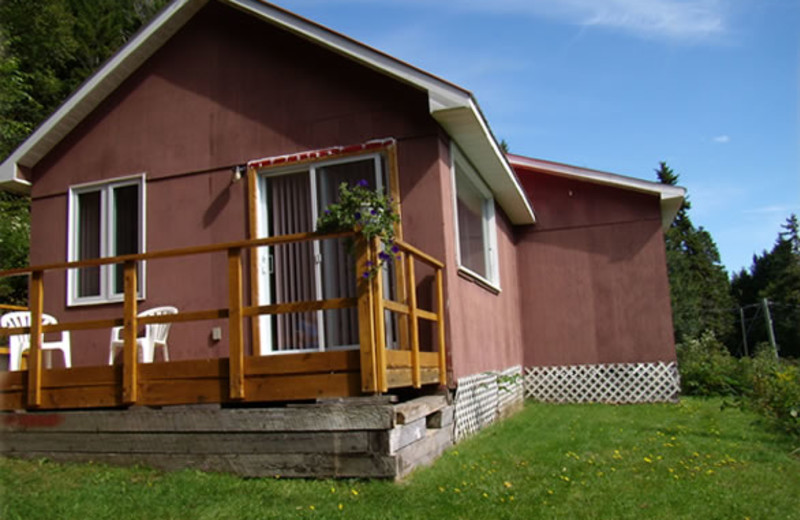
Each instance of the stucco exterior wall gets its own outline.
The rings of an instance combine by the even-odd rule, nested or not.
[[[146,175],[146,247],[148,251],[237,240],[247,238],[247,182],[232,183],[231,167],[254,159],[390,137],[396,138],[406,239],[437,257],[442,250],[436,211],[441,195],[428,177],[439,168],[440,129],[429,114],[426,94],[230,8],[212,2],[183,28],[33,169],[31,264],[66,261],[67,193],[71,185],[142,173]],[[177,305],[182,311],[227,307],[227,284],[224,254],[174,261],[152,261],[147,268],[146,300],[138,302],[142,309],[167,304]],[[174,325],[172,335],[183,339],[170,345],[172,359],[201,358],[227,355],[225,322]],[[48,273],[45,283],[45,311],[64,321],[118,317],[122,304],[67,307],[64,273]],[[73,332],[73,362],[76,366],[107,363],[109,331]],[[223,342],[213,343],[209,337],[212,326],[223,326]],[[414,216],[421,208],[432,217],[418,220]]]
[[[655,196],[563,178],[520,168],[517,172],[525,189],[534,202],[538,225],[518,231],[519,277],[522,293],[524,363],[529,366],[629,362],[674,361],[675,353],[659,200]]]

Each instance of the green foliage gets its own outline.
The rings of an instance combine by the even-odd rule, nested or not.
[[[402,484],[382,481],[340,480],[245,479],[190,470],[166,473],[139,467],[124,469],[98,464],[59,464],[44,460],[24,461],[0,458],[0,517],[9,520],[131,518],[163,519],[186,518],[219,519],[311,518],[324,519],[520,519],[553,518],[576,519],[736,519],[797,518],[797,491],[800,487],[800,459],[788,454],[793,449],[784,436],[773,435],[753,424],[754,414],[736,409],[720,410],[721,399],[686,398],[678,405],[641,405],[633,406],[528,404],[522,412],[447,451],[434,466],[417,471]]]
[[[730,294],[730,285],[726,271],[721,264],[718,249],[710,234],[701,227],[696,229],[687,212],[692,207],[686,199],[665,235],[665,245],[673,318],[676,341],[683,342],[693,338],[698,338],[705,331],[712,331],[717,338],[725,337],[733,331],[734,323],[734,314],[726,312],[733,307],[733,300]],[[662,184],[677,185],[679,176],[662,161],[655,173]]]
[[[776,427],[800,438],[800,367],[795,363],[784,360],[775,359],[773,352],[767,347],[763,349],[752,361],[745,359],[743,363],[749,363],[748,378],[749,384],[746,388],[745,395],[747,399],[745,404],[770,420]]]
[[[165,4],[168,0],[1,0],[0,6],[0,158],[4,158],[74,90]]]
[[[738,360],[730,355],[728,351],[712,332],[706,331],[699,338],[687,340],[676,345],[679,369],[681,377],[681,385],[683,393],[687,395],[712,396],[725,396],[740,395],[745,384],[744,372]]]
[[[338,202],[329,205],[318,219],[317,226],[317,232],[326,233],[355,230],[359,232],[368,242],[377,237],[383,244],[383,251],[380,251],[376,262],[367,263],[368,271],[362,274],[366,277],[372,276],[380,270],[384,263],[391,261],[394,254],[398,253],[399,249],[395,242],[395,228],[400,219],[391,198],[380,189],[370,189],[366,180],[362,180],[351,186],[344,182],[340,184],[338,194]]]
[[[732,282],[732,292],[739,305],[743,307],[760,303],[765,298],[769,300],[774,330],[781,357],[800,358],[800,236],[797,216],[792,214],[787,220],[772,249],[752,258],[753,263],[749,270],[743,270],[734,276]],[[767,334],[763,320],[752,323],[751,339],[766,340]]]
[[[8,193],[0,192],[0,246],[0,270],[28,266],[28,249],[30,229],[29,201],[26,197]],[[0,303],[22,305],[27,306],[27,294],[28,276],[16,276],[0,278]]]
[[[772,349],[766,344],[761,344],[755,358],[734,358],[711,332],[706,332],[698,339],[691,339],[677,346],[677,351],[682,391],[687,395],[735,397],[739,407],[750,409],[762,415],[777,428],[800,437],[800,370],[794,361],[776,358]]]

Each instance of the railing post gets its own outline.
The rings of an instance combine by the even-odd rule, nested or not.
[[[31,273],[29,300],[30,308],[30,338],[28,360],[27,401],[28,408],[36,408],[42,405],[42,353],[41,349],[42,335],[43,291],[43,271],[35,271]]]
[[[414,256],[409,253],[405,255],[407,279],[407,298],[409,311],[408,318],[410,329],[411,354],[412,372],[412,384],[414,388],[421,388],[421,377],[419,347],[419,329],[417,312],[416,286],[414,264]]]
[[[381,392],[388,391],[386,359],[385,313],[383,301],[384,291],[382,272],[380,270],[372,277],[375,338],[375,360],[377,371],[377,377],[378,387]],[[379,249],[379,241],[376,236],[370,245],[371,255],[377,263]]]
[[[123,267],[124,286],[123,329],[123,388],[122,397],[125,404],[132,405],[138,401],[138,382],[139,368],[137,334],[138,325],[137,310],[138,303],[137,298],[137,267],[135,261],[126,261]]]
[[[365,239],[359,235],[355,237],[356,259],[356,281],[358,305],[358,319],[361,369],[362,391],[366,393],[378,393],[379,386],[377,376],[373,311],[373,302],[372,285],[369,275],[370,271],[369,267],[374,260],[371,254],[371,249]]]
[[[228,275],[229,297],[229,394],[231,399],[240,400],[245,398],[244,364],[243,312],[241,248],[236,247],[228,249]]]
[[[443,268],[437,268],[436,271],[437,314],[438,349],[439,357],[439,374],[440,384],[447,385],[446,355],[445,346],[445,307],[443,283]]]

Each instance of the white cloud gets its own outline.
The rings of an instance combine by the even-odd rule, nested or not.
[[[718,38],[726,32],[731,3],[724,0],[455,0],[433,3],[428,0],[383,0],[376,3],[375,0],[325,0],[324,3],[386,5],[421,8],[431,11],[435,9],[451,12],[455,11],[533,17],[545,17],[565,23],[588,27],[606,28],[632,34],[649,39],[657,38],[681,41],[694,41]],[[307,3],[319,4],[319,0],[303,0]]]
[[[713,142],[723,144],[729,143],[731,139],[730,136],[726,135],[718,135],[720,136],[713,137],[712,140]]]

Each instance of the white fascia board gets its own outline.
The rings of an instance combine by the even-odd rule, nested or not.
[[[87,80],[0,165],[0,186],[17,191],[30,191],[30,183],[21,178],[19,167],[32,167],[70,132],[147,59],[154,53],[209,0],[177,0],[167,6],[155,20],[146,26],[127,44],[93,75]]]
[[[492,192],[496,200],[514,225],[534,224],[535,220],[533,209],[515,174],[491,133],[477,106],[471,101],[470,106],[438,110],[431,114],[447,132],[474,167]]]
[[[662,216],[662,226],[665,230],[670,226],[685,199],[686,189],[679,186],[674,186],[617,174],[584,168],[570,165],[509,154],[508,158],[512,166],[532,169],[545,173],[578,180],[657,196],[659,197]]]

